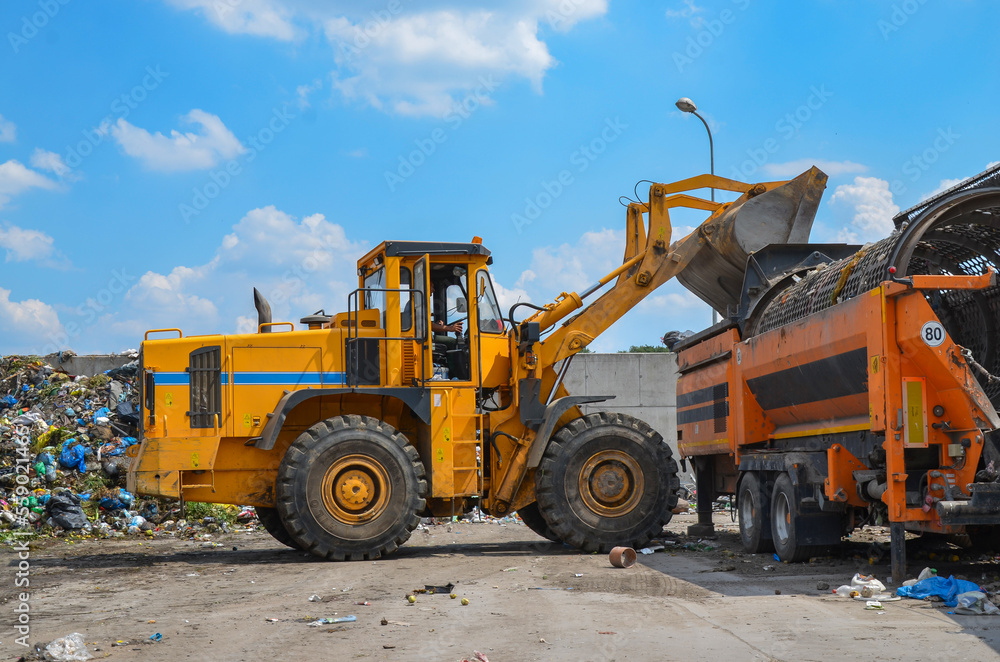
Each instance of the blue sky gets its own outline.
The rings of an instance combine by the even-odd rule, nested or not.
[[[38,0],[3,2],[0,10],[0,354],[71,349],[83,354],[137,347],[146,328],[181,327],[188,333],[232,332],[253,326],[252,285],[270,297],[277,320],[344,309],[357,257],[383,239],[466,241],[479,234],[495,256],[494,274],[507,304],[519,299],[547,302],[564,290],[581,290],[621,262],[624,210],[618,202],[641,178],[667,182],[708,171],[708,141],[701,122],[673,107],[681,95],[694,99],[714,130],[716,173],[752,182],[791,177],[816,163],[831,176],[813,231],[813,241],[866,241],[887,235],[894,212],[1000,159],[1000,140],[992,129],[999,101],[996,3],[959,0],[782,3],[772,0],[634,2],[615,0],[499,0],[493,3],[393,0],[335,3],[316,0]],[[591,346],[601,352],[654,342],[669,329],[701,329],[710,322],[710,309],[673,282],[662,287]],[[702,219],[681,213],[674,225],[691,227]]]

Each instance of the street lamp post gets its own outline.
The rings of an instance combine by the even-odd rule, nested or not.
[[[710,173],[714,176],[714,144],[710,128],[707,122],[697,111],[697,107],[691,99],[686,97],[682,97],[675,102],[676,107],[683,112],[693,114],[701,120],[707,131],[710,145]],[[712,313],[712,317],[713,325],[718,322],[718,312],[713,308]],[[715,190],[711,187],[711,200],[715,202]]]
[[[675,104],[677,108],[683,112],[693,114],[701,120],[707,130],[710,146],[710,172],[714,176],[714,144],[710,128],[706,121],[697,111],[697,107],[691,99],[685,97],[679,99]],[[711,199],[714,203],[714,188],[711,188]]]

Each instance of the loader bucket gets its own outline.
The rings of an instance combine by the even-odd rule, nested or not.
[[[686,267],[677,277],[688,290],[723,314],[739,305],[748,255],[771,244],[806,243],[827,181],[827,176],[815,166],[794,179],[758,194],[752,189],[704,224],[695,233],[681,241],[699,241],[699,248]]]

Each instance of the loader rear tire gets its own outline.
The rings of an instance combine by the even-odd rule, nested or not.
[[[548,525],[540,512],[537,502],[534,502],[518,510],[517,513],[528,528],[540,536],[552,542],[561,542]]]
[[[771,529],[771,495],[767,485],[762,482],[760,473],[750,471],[744,474],[738,492],[738,509],[741,540],[746,551],[753,554],[774,551]]]
[[[378,419],[355,415],[334,417],[313,425],[292,443],[281,462],[276,483],[276,506],[288,534],[302,549],[327,560],[370,560],[393,552],[408,539],[420,521],[419,513],[424,510],[426,490],[425,471],[417,452],[402,433]]]
[[[642,547],[660,533],[672,516],[671,511],[677,504],[679,484],[676,465],[670,448],[660,435],[643,422],[628,415],[606,412],[598,412],[574,420],[558,431],[551,441],[536,472],[536,493],[539,510],[556,537],[563,542],[588,552],[608,551],[615,546]]]
[[[276,540],[284,545],[294,549],[301,549],[297,543],[293,540],[286,530],[276,509],[272,508],[257,507],[255,510],[259,520],[266,531]]]

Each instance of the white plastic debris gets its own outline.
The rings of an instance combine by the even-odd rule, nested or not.
[[[46,659],[58,662],[85,662],[93,658],[87,647],[82,634],[78,633],[73,633],[64,637],[58,638],[47,645],[45,649],[46,653]]]

